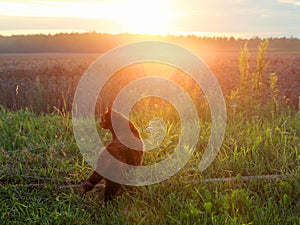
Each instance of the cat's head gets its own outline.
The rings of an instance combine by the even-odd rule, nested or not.
[[[118,131],[122,131],[124,134],[124,130],[126,134],[130,132],[129,130],[126,130],[126,127],[130,126],[129,127],[131,131],[136,137],[140,138],[140,136],[139,132],[133,124],[122,114],[114,110],[110,107],[108,107],[106,112],[105,113],[101,115],[101,119],[100,126],[104,129],[109,129],[112,133],[113,134]],[[116,125],[116,127],[113,127],[112,122],[112,118],[114,121],[114,125]]]

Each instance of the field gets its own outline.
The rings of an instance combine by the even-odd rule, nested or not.
[[[90,173],[92,169],[82,158],[73,135],[72,123],[70,111],[74,92],[81,75],[98,55],[58,54],[48,54],[0,55],[0,85],[1,91],[0,106],[0,224],[300,224],[300,179],[299,174],[300,150],[300,112],[297,108],[300,85],[300,55],[296,53],[268,52],[266,57],[271,61],[266,69],[262,71],[261,92],[252,92],[252,80],[245,85],[242,81],[243,75],[239,73],[239,69],[246,68],[245,63],[239,61],[239,52],[213,52],[200,54],[216,76],[225,94],[227,109],[227,125],[225,138],[222,146],[216,158],[208,168],[202,172],[197,169],[210,135],[211,121],[205,100],[198,108],[200,132],[199,140],[192,158],[180,172],[163,182],[153,185],[130,188],[126,187],[111,205],[103,207],[103,190],[101,186],[83,198],[79,196],[79,185]],[[166,157],[171,152],[178,140],[180,129],[174,109],[164,102],[146,100],[135,107],[131,118],[141,131],[143,136],[147,136],[147,128],[151,116],[159,116],[167,119],[167,133],[162,144],[153,151],[146,153],[144,165],[148,165]],[[252,53],[248,63],[253,74],[259,74],[255,53]],[[190,82],[184,83],[185,76],[178,79],[171,77],[184,86],[185,90],[193,89]],[[110,140],[109,132],[98,129],[104,143]],[[274,72],[277,76],[278,80],[273,76],[264,81],[264,77]],[[132,75],[132,68],[120,72]],[[196,102],[203,100],[189,93]],[[106,88],[115,87],[115,80]],[[190,135],[194,135],[194,130],[190,129]],[[145,116],[146,111],[153,112]]]
[[[76,87],[82,75],[91,63],[99,57],[99,54],[0,54],[0,87],[1,91],[0,104],[6,107],[14,110],[26,107],[34,106],[36,111],[47,111],[48,106],[51,112],[53,105],[59,109],[64,108],[70,111],[73,97]],[[278,77],[278,85],[281,97],[284,97],[289,100],[291,106],[297,106],[300,89],[300,52],[283,52],[269,51],[266,56],[270,62],[267,68],[267,73],[275,73]],[[209,67],[217,78],[226,96],[229,95],[231,91],[237,87],[239,82],[239,51],[231,52],[221,52],[199,52],[199,55]],[[251,52],[249,63],[250,68],[254,68],[256,63],[256,52]],[[18,95],[16,95],[16,88],[18,85]]]

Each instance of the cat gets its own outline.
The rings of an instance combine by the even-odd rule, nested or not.
[[[124,163],[135,166],[141,166],[143,160],[144,152],[144,144],[139,131],[130,120],[125,117],[125,116],[109,107],[107,111],[101,116],[101,121],[100,126],[104,129],[109,129],[112,134],[112,141],[106,146],[102,150],[107,151],[114,157],[118,160]],[[103,179],[105,179],[105,185],[104,202],[105,204],[111,201],[118,191],[121,186],[120,184],[109,180],[100,175],[95,169],[92,173],[89,178],[85,180],[82,184],[82,188],[81,195],[83,196],[89,191],[93,189],[95,185]],[[135,136],[135,145],[139,147],[139,150],[135,150],[128,147],[121,142],[118,138],[121,134],[122,138],[132,139],[132,135],[133,134]],[[103,162],[103,158],[101,158],[101,151],[100,151],[96,167],[100,164],[105,165],[106,162]],[[115,120],[114,123],[117,127],[117,131],[116,133],[112,125],[112,118]],[[128,134],[126,129],[124,129],[128,124],[132,133],[130,134]]]

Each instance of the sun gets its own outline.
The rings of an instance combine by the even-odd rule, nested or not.
[[[152,1],[146,0],[148,1],[134,0],[128,0],[122,7],[122,11],[118,17],[119,21],[120,19],[124,30],[134,33],[140,33],[144,34],[147,33],[156,34],[160,34],[167,33],[171,29],[172,23],[172,18],[173,16],[171,8],[168,4],[169,1],[152,0]]]
[[[48,0],[42,1],[37,0],[26,3],[15,1],[0,1],[0,14],[8,16],[14,16],[23,17],[21,16],[56,18],[80,18],[89,21],[88,27],[95,27],[96,31],[101,26],[107,27],[110,30],[118,30],[122,32],[148,34],[163,34],[170,33],[175,24],[174,20],[176,17],[176,10],[175,1],[169,0],[115,0],[107,0],[103,1],[95,0],[67,0],[56,0],[52,1]],[[92,19],[95,19],[94,25]]]

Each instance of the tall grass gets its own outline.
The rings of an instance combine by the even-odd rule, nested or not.
[[[270,110],[275,114],[279,109],[279,103],[281,104],[284,102],[278,102],[279,98],[278,79],[277,75],[274,72],[270,73],[267,72],[267,66],[271,63],[267,60],[266,55],[268,43],[268,40],[266,40],[259,44],[256,59],[256,66],[251,72],[249,65],[249,57],[250,59],[249,51],[247,47],[247,42],[241,52],[239,60],[240,80],[240,84],[238,88],[232,92],[229,101],[232,101],[232,103],[237,105],[241,110],[245,112],[247,111],[251,113],[255,112],[260,115],[265,110]],[[269,106],[265,107],[266,103]]]

